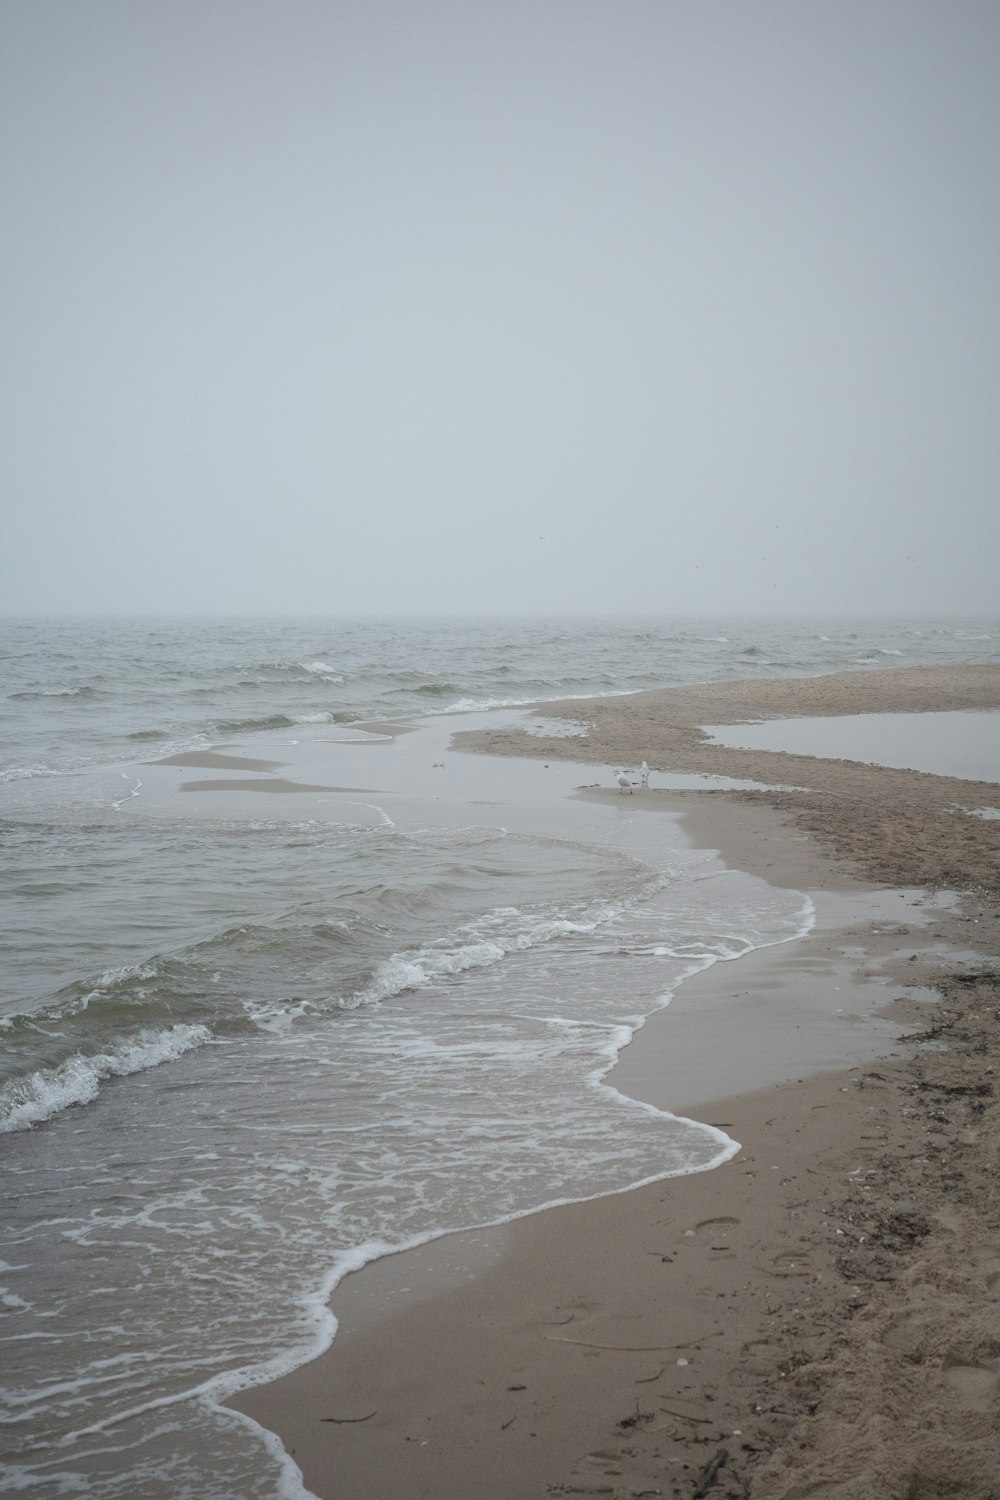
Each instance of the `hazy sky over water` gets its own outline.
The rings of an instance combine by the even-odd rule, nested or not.
[[[1000,543],[1000,6],[990,0],[523,0],[435,3],[425,0],[6,0],[0,11],[2,387],[0,611],[189,611],[968,612],[996,610]]]

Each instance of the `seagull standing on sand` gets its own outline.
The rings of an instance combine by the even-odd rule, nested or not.
[[[644,759],[640,768],[640,778],[641,784],[644,789],[648,787],[648,783],[650,771],[647,763]]]
[[[628,790],[629,794],[633,794],[633,785],[627,774],[623,770],[616,775],[620,795],[624,790]]]

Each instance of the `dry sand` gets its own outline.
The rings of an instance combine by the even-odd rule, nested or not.
[[[743,1150],[723,1168],[444,1241],[379,1263],[346,1280],[333,1299],[342,1327],[330,1352],[276,1385],[244,1394],[236,1404],[279,1432],[317,1495],[344,1500],[511,1500],[577,1495],[859,1500],[997,1500],[1000,1489],[1000,1117],[993,1088],[1000,1057],[1000,827],[961,810],[997,802],[997,787],[875,767],[705,746],[696,725],[772,715],[998,706],[998,668],[869,673],[716,687],[546,707],[545,714],[590,722],[590,739],[490,736],[491,751],[721,773],[797,786],[801,792],[644,794],[636,803],[682,808],[690,834],[734,865],[796,889],[827,890],[828,921],[805,941],[698,975],[630,1050],[611,1081],[644,1098],[666,1094],[740,1140]],[[797,1072],[824,1063],[831,977],[841,980],[858,1026],[889,1005],[882,1058],[847,1071]],[[755,1007],[755,1022],[782,1038],[783,1081],[762,1075],[733,1027],[728,990]],[[686,1077],[670,1078],[665,1033],[698,1007],[706,1024]],[[874,894],[883,885],[949,887],[963,894],[952,908],[916,895]],[[742,1091],[711,1102],[710,1080],[734,1080]]]

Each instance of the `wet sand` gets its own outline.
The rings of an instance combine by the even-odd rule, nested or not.
[[[330,1352],[275,1385],[243,1394],[237,1405],[280,1434],[317,1495],[345,1500],[516,1500],[554,1495],[825,1497],[927,1500],[945,1493],[989,1500],[1000,1472],[1000,1121],[993,1081],[1000,1064],[1000,827],[965,811],[996,800],[996,786],[854,764],[704,745],[697,725],[741,716],[997,706],[1000,670],[970,669],[866,673],[545,706],[545,714],[589,723],[589,739],[490,732],[481,749],[633,766],[645,757],[655,771],[698,770],[771,782],[800,791],[637,793],[636,805],[680,811],[692,840],[775,884],[815,893],[819,922],[807,939],[717,966],[685,983],[673,1005],[649,1022],[609,1080],[632,1095],[724,1127],[743,1147],[725,1167],[444,1241],[379,1262],[345,1281],[332,1300],[341,1328]]]
[[[237,778],[194,780],[180,783],[178,790],[182,792],[206,792],[290,794],[357,791],[362,789],[294,782],[286,778],[275,777],[268,779],[262,778],[258,780]]]
[[[151,766],[174,766],[184,768],[269,772],[274,770],[283,763],[275,760],[254,758],[243,755],[230,755],[216,749],[182,752],[144,763]]]

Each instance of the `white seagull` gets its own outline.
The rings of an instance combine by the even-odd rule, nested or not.
[[[644,759],[640,768],[640,780],[643,788],[647,789],[650,771],[647,763]]]
[[[627,789],[630,795],[633,794],[633,783],[625,772],[622,771],[617,774],[616,778],[619,788],[619,795]]]

